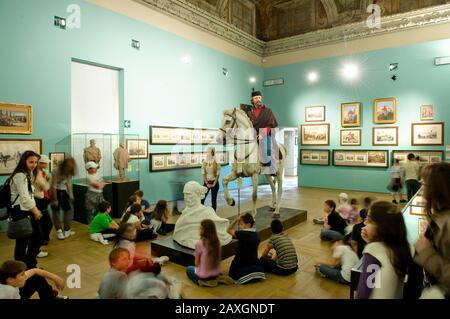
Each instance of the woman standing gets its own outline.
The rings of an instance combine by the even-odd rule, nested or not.
[[[75,175],[76,169],[76,164],[74,158],[66,158],[52,173],[50,196],[52,200],[52,204],[51,204],[53,216],[53,221],[55,228],[57,231],[57,238],[62,240],[74,234],[71,230],[71,223],[74,213],[72,204],[74,199],[71,183],[71,178]],[[62,228],[59,214],[61,208],[64,213],[64,232]]]
[[[217,162],[215,156],[215,148],[213,147],[208,148],[207,159],[202,164],[202,173],[204,182],[204,186],[208,188],[207,192],[204,197],[201,201],[202,205],[203,205],[210,190],[212,191],[212,195],[211,199],[212,203],[212,207],[216,212],[217,204],[217,196],[219,189],[219,184],[218,184],[220,172],[220,166]]]
[[[450,164],[442,162],[426,166],[423,171],[424,187],[424,191],[423,195],[426,201],[426,210],[432,213],[430,219],[428,228],[424,235],[421,235],[415,245],[416,253],[414,257],[414,261],[425,269],[428,280],[432,286],[424,291],[422,298],[450,297]]]
[[[26,218],[30,216],[33,232],[29,237],[16,239],[15,250],[14,255],[16,260],[25,262],[28,269],[35,268],[37,264],[36,258],[38,254],[42,240],[42,236],[39,221],[42,216],[41,211],[37,208],[33,193],[34,189],[33,182],[36,178],[38,172],[36,168],[38,164],[39,155],[32,151],[25,151],[22,155],[17,166],[13,172],[10,178],[11,200],[12,206],[10,214],[13,221],[17,221]]]
[[[37,173],[36,177],[33,183],[34,189],[34,195],[37,208],[41,211],[42,217],[39,221],[42,233],[42,245],[47,245],[49,241],[49,236],[53,225],[48,210],[48,206],[50,202],[48,190],[49,191],[50,186],[49,183],[50,177],[45,170],[48,166],[49,160],[46,155],[41,155],[36,169]],[[37,257],[47,257],[48,253],[44,251],[40,251]]]

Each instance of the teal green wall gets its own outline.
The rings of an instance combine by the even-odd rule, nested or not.
[[[2,135],[1,138],[43,138],[43,153],[54,151],[56,143],[68,137],[70,133],[70,65],[73,58],[123,69],[123,111],[123,119],[131,120],[131,129],[121,128],[125,134],[139,134],[141,138],[148,138],[148,125],[186,126],[191,127],[200,122],[203,127],[218,127],[223,110],[247,102],[252,85],[248,83],[249,76],[256,76],[259,80],[283,77],[286,85],[264,88],[265,101],[275,112],[281,127],[299,126],[304,120],[304,107],[310,105],[327,105],[326,122],[331,124],[331,144],[328,149],[339,148],[340,102],[362,101],[363,116],[362,120],[363,138],[362,148],[371,150],[373,99],[394,96],[398,98],[400,138],[398,149],[410,149],[410,122],[419,122],[419,105],[433,103],[436,107],[436,121],[449,121],[450,115],[449,100],[450,66],[435,67],[433,61],[436,56],[450,56],[450,41],[440,41],[353,55],[351,59],[357,61],[362,67],[361,79],[351,85],[341,80],[337,71],[347,58],[335,58],[263,69],[161,30],[80,0],[21,0],[1,0],[0,5],[0,101],[33,105],[33,135]],[[337,188],[385,192],[388,176],[385,169],[348,168],[299,166],[299,181],[302,186]],[[161,198],[170,200],[174,198],[168,181],[176,179],[177,172],[149,173],[148,160],[140,162],[141,184],[147,198],[153,202]],[[67,17],[66,7],[74,3],[81,6],[81,29],[60,30],[52,25],[54,15]],[[390,62],[400,62],[398,82],[388,80],[391,74],[387,68]],[[320,74],[320,81],[312,86],[306,82],[306,72],[316,69]],[[186,170],[185,178],[201,181],[199,169]],[[170,146],[150,146],[149,152],[169,152]],[[141,50],[137,51],[131,48],[131,39],[141,40]],[[187,65],[181,64],[180,59],[183,54],[191,55],[192,63]],[[446,142],[450,143],[450,130],[446,124]],[[228,68],[229,77],[222,76],[222,67]],[[443,147],[429,147],[425,149],[443,149]],[[222,173],[222,177],[229,170],[228,166]],[[246,179],[244,186],[250,183]]]
[[[411,147],[411,123],[420,121],[420,104],[435,104],[435,121],[445,122],[445,143],[450,144],[450,65],[436,67],[433,58],[441,56],[450,56],[450,40],[445,40],[352,55],[348,57],[340,57],[289,65],[265,70],[265,79],[284,78],[285,85],[264,88],[265,102],[275,110],[280,126],[289,127],[297,126],[304,123],[305,106],[326,105],[326,123],[331,123],[331,138],[329,147],[303,147],[322,149],[354,148],[355,147],[340,147],[340,103],[356,101],[362,102],[362,144],[359,149],[430,149],[445,150],[445,147]],[[303,166],[299,165],[298,170],[299,185],[326,188],[387,192],[386,187],[389,177],[386,169],[337,167]],[[390,147],[372,147],[373,109],[374,98],[398,97],[398,122],[389,126],[399,126],[399,146],[394,148]],[[345,61],[353,61],[361,67],[360,79],[351,84],[341,79],[339,71]],[[319,72],[320,80],[315,84],[308,83],[306,76],[312,70]],[[387,67],[394,62],[399,62],[399,70],[391,73]],[[395,73],[400,77],[396,82],[390,81],[390,76]]]
[[[220,125],[223,110],[248,101],[251,88],[249,77],[263,78],[263,69],[192,42],[175,35],[80,0],[21,0],[1,0],[0,5],[0,101],[6,102],[31,104],[33,108],[33,135],[2,135],[1,138],[43,138],[43,153],[54,152],[56,143],[68,137],[71,132],[71,91],[70,75],[72,58],[88,61],[123,69],[123,119],[131,120],[131,128],[121,128],[125,134],[138,134],[142,138],[148,138],[149,125],[181,126],[192,127],[200,120],[202,127],[214,128]],[[149,173],[148,159],[140,162],[140,184],[151,203],[163,198],[171,200],[173,195],[168,181],[176,178],[176,172]],[[81,8],[81,29],[60,30],[53,25],[53,16],[67,17],[66,7],[70,4],[78,4]],[[200,169],[186,170],[186,179],[201,181]],[[149,152],[170,152],[170,146],[149,146]],[[180,59],[185,53],[192,57],[192,63],[188,65],[181,64]],[[141,51],[131,48],[131,39],[138,39],[141,43]],[[228,78],[222,75],[222,66],[229,70]],[[222,177],[229,170],[228,166],[222,173]],[[0,183],[6,178],[0,177]],[[249,185],[248,179],[244,185]]]

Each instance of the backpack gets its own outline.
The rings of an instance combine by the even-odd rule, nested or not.
[[[8,178],[5,182],[0,188],[0,220],[5,220],[9,218],[9,209],[14,205],[17,200],[19,196],[18,194],[14,201],[14,202],[11,203],[11,190],[10,186],[11,178]]]

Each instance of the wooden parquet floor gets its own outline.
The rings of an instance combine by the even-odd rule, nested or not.
[[[330,257],[329,244],[320,242],[319,235],[320,226],[314,225],[311,219],[323,216],[322,209],[322,203],[329,198],[337,201],[338,195],[341,191],[324,189],[302,188],[291,186],[284,189],[282,206],[301,209],[308,211],[308,220],[304,223],[291,228],[287,232],[294,242],[299,256],[300,269],[294,276],[282,277],[268,274],[266,281],[247,285],[220,286],[212,288],[196,287],[186,276],[184,267],[169,262],[163,267],[162,274],[177,277],[184,282],[183,293],[186,299],[193,298],[210,299],[223,298],[245,299],[249,298],[304,299],[344,299],[349,297],[349,287],[332,282],[322,278],[315,273],[313,266],[317,259]],[[38,260],[40,267],[66,278],[69,274],[66,270],[68,265],[73,264],[79,265],[81,270],[81,287],[72,289],[66,288],[63,293],[73,299],[81,298],[88,299],[95,298],[98,287],[104,273],[109,270],[108,255],[111,249],[111,245],[107,246],[89,240],[87,225],[74,222],[73,229],[76,233],[73,237],[63,240],[56,239],[56,233],[52,231],[50,244],[42,248],[49,252],[49,256]],[[5,233],[0,233],[0,263],[13,257],[14,241],[8,239]],[[260,186],[259,193],[258,207],[270,204],[271,195],[268,186]],[[224,217],[236,214],[237,208],[224,207],[223,194],[219,193],[219,203],[218,214]],[[348,191],[349,196],[360,199],[365,196],[369,196],[379,199],[389,199],[389,195]],[[242,205],[241,210],[245,211],[251,209],[250,189],[241,190]],[[222,261],[222,269],[227,273],[232,257]],[[139,244],[149,248],[149,241]],[[175,222],[178,216],[171,216],[171,222]],[[260,244],[261,253],[266,242]],[[237,191],[231,193],[236,195]]]

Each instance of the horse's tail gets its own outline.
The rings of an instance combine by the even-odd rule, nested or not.
[[[286,158],[287,154],[287,149],[285,145],[280,143],[279,144],[279,150],[281,155],[281,159],[285,160],[284,159]]]

